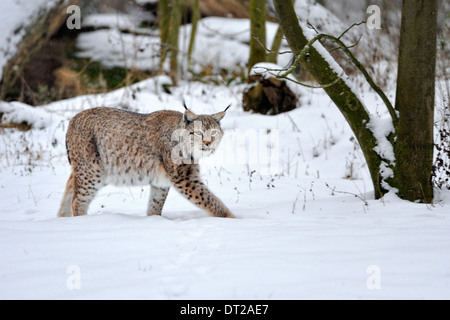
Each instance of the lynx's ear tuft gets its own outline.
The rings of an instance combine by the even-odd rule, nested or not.
[[[226,112],[231,106],[231,103],[224,111],[216,114],[212,115],[213,119],[217,121],[218,122],[220,122],[223,118],[225,116]]]
[[[188,107],[186,105],[185,100],[183,100],[183,108],[184,106],[185,110],[188,110]]]
[[[184,115],[183,116],[183,120],[186,126],[187,125],[188,125],[196,120],[198,117],[197,115],[188,109],[185,103],[185,101],[183,101],[183,105],[185,109]]]

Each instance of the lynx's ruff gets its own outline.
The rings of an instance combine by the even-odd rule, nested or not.
[[[67,182],[58,216],[63,217],[85,215],[91,202],[100,188],[108,184],[121,185],[150,185],[151,189],[147,215],[160,215],[170,187],[173,187],[194,204],[216,217],[235,217],[228,209],[201,181],[199,173],[198,158],[213,153],[224,134],[219,123],[226,111],[212,115],[197,115],[186,108],[185,114],[175,111],[159,111],[149,114],[142,114],[116,109],[102,107],[90,109],[77,114],[70,122],[66,137],[66,144],[69,161],[72,167],[72,172]]]

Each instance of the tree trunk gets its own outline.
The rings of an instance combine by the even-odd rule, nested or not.
[[[271,55],[267,55],[266,50],[266,0],[250,0],[250,7],[251,30],[250,45],[250,53],[248,65],[249,75],[247,79],[248,86],[243,93],[243,102],[244,110],[265,114],[275,115],[280,113],[289,111],[295,108],[297,103],[297,99],[295,95],[286,84],[285,80],[276,79],[275,77],[269,78],[251,75],[250,72],[255,64],[262,62],[266,62],[269,57],[272,61],[277,60],[278,49],[281,43],[283,34],[280,27],[278,31],[273,43]]]
[[[323,56],[324,52],[319,53],[315,47],[311,46],[309,49],[308,54],[303,57],[301,64],[316,80],[321,85],[323,85],[326,92],[340,110],[346,119],[355,135],[360,145],[368,165],[374,188],[375,197],[380,198],[387,190],[383,187],[380,175],[380,169],[383,159],[375,150],[377,143],[373,133],[368,127],[371,119],[369,114],[357,96],[328,62],[333,60],[331,56],[327,53],[327,59]],[[274,4],[283,32],[294,55],[298,57],[303,48],[307,45],[308,40],[300,26],[291,1],[281,0],[274,0]],[[317,46],[322,46],[318,42]]]
[[[266,58],[266,51],[265,47],[266,43],[266,30],[265,26],[266,14],[266,0],[250,0],[250,16],[251,26],[250,49],[250,54],[248,68],[249,72],[254,65],[259,62],[264,62]]]
[[[181,0],[173,0],[173,4],[171,16],[170,31],[169,39],[170,47],[170,76],[174,85],[176,86],[178,82],[178,63],[179,41],[179,31],[181,24]]]
[[[299,24],[291,1],[273,0],[285,36],[295,56],[324,89],[343,114],[357,138],[366,159],[374,187],[376,199],[382,196],[385,191],[395,188],[401,198],[412,201],[432,202],[433,196],[431,180],[433,157],[433,129],[435,72],[436,52],[437,0],[404,0],[403,4],[396,107],[395,111],[385,96],[380,93],[389,110],[395,131],[384,141],[391,144],[394,152],[393,156],[384,154],[380,147],[372,127],[371,117],[351,88],[338,73],[341,72],[327,51],[318,43],[308,45],[308,40]],[[301,54],[306,46],[307,54]],[[364,76],[368,75],[363,69]]]
[[[195,44],[195,40],[198,23],[200,19],[200,17],[199,0],[194,0],[194,3],[192,7],[192,17],[191,22],[192,26],[189,44],[188,53],[188,64],[189,68],[191,66],[192,58],[192,54]]]
[[[158,19],[160,34],[160,41],[161,45],[160,52],[160,56],[159,73],[161,74],[163,71],[163,66],[166,59],[169,48],[169,43],[168,43],[170,27],[170,0],[158,0]]]
[[[276,64],[277,62],[278,54],[282,41],[283,37],[283,34],[281,26],[279,26],[273,40],[270,52],[267,56],[267,62],[268,62]]]
[[[433,135],[436,51],[437,5],[437,0],[403,0],[400,40],[396,101],[395,106],[400,115],[397,130],[397,141],[395,145],[396,163],[395,170],[395,184],[399,191],[399,196],[410,201],[420,200],[429,203],[433,198],[433,190],[431,182],[431,177],[433,158]]]
[[[278,57],[278,53],[284,36],[283,31],[281,25],[278,28],[273,40],[272,43],[269,54],[267,56],[266,61],[272,63],[277,64]],[[289,0],[292,1],[293,5],[295,4],[295,0]]]

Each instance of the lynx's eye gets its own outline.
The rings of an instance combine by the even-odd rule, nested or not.
[[[198,131],[194,131],[194,135],[202,137],[203,135],[203,131],[197,130]]]
[[[220,131],[216,129],[211,129],[210,133],[212,137],[214,137],[218,135],[219,135]]]

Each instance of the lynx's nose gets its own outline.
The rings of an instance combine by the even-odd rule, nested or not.
[[[212,142],[212,140],[204,140],[203,143],[207,146],[209,146]]]

